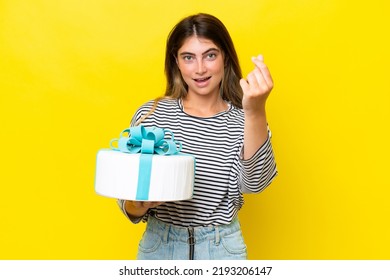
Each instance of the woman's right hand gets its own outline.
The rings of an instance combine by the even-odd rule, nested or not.
[[[142,217],[148,210],[148,209],[156,207],[160,205],[165,202],[139,201],[132,201],[126,200],[125,203],[125,209],[127,213],[131,216],[135,218]]]

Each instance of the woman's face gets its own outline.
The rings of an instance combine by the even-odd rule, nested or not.
[[[224,74],[224,60],[222,50],[215,45],[211,40],[194,36],[191,36],[185,40],[177,54],[177,63],[182,76],[185,82],[188,86],[188,94],[194,94],[206,96],[207,95],[218,95],[220,84]]]

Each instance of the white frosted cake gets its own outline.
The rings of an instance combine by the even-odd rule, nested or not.
[[[149,163],[146,169],[144,164],[143,166],[141,157],[145,157],[145,155],[138,153],[137,154],[125,153],[119,151],[107,149],[100,149],[97,154],[95,181],[95,190],[98,194],[109,197],[129,200],[150,201],[173,201],[190,199],[193,193],[195,166],[195,160],[193,156],[184,154],[166,155],[161,155],[155,154],[151,155],[147,155]]]

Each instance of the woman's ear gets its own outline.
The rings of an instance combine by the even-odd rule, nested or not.
[[[181,72],[180,69],[178,60],[176,56],[175,55],[175,59],[177,67],[179,71],[180,72]]]

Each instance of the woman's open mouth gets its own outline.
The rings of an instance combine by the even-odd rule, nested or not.
[[[208,77],[195,79],[193,79],[198,86],[205,86],[209,83],[208,82],[211,78],[211,76]]]

